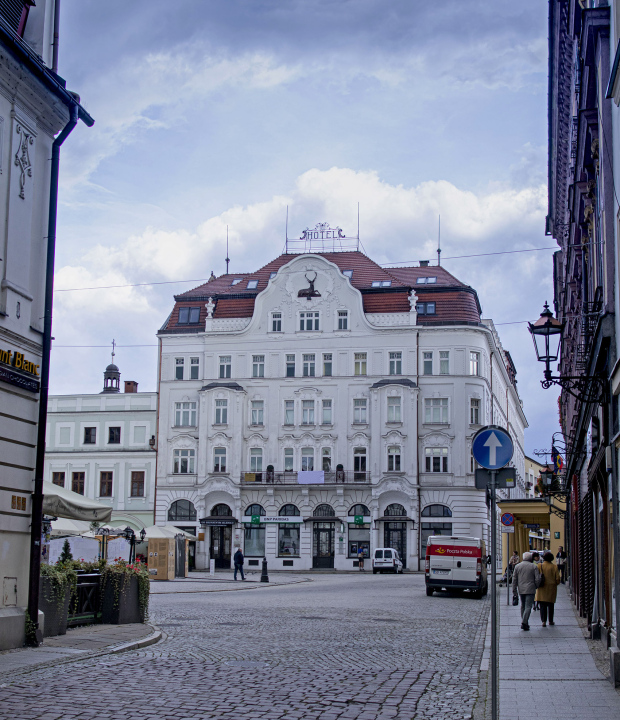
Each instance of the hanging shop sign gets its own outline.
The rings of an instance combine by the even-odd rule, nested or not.
[[[40,387],[39,378],[39,365],[27,360],[24,354],[16,351],[0,348],[0,380],[32,392],[39,392]]]

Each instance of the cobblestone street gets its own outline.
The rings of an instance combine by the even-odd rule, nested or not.
[[[68,719],[149,720],[188,718],[288,718],[377,720],[390,718],[453,719],[471,717],[478,690],[479,671],[489,608],[488,600],[446,595],[425,596],[423,575],[318,575],[309,582],[271,587],[252,585],[239,592],[189,592],[154,595],[151,600],[151,621],[165,632],[163,641],[146,649],[21,672],[2,678],[0,686],[0,720]]]

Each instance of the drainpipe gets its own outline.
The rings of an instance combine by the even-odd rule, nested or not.
[[[417,420],[416,425],[416,442],[418,450],[418,468],[417,483],[418,513],[418,526],[417,530],[418,536],[418,571],[420,571],[422,562],[421,556],[421,506],[420,473],[421,462],[420,457],[419,434],[419,422],[420,418],[419,407],[419,331],[416,331],[416,385],[418,389],[416,409]]]
[[[157,405],[156,419],[155,436],[156,440],[155,451],[156,452],[155,465],[154,497],[153,502],[154,506],[153,513],[153,525],[156,525],[156,513],[157,491],[158,467],[159,456],[158,458],[159,420],[160,408],[161,386],[161,375],[162,353],[162,339],[159,337],[159,353],[158,372],[157,395],[156,403]]]
[[[53,39],[52,62],[52,69],[56,74],[58,71],[58,54],[59,32],[60,10],[60,0],[55,0],[54,5],[53,30]]]
[[[54,275],[60,147],[78,123],[79,107],[77,103],[70,105],[70,120],[54,141],[52,147],[46,268],[44,319],[41,368],[41,383],[39,405],[38,428],[34,484],[32,496],[32,516],[31,523],[28,615],[35,628],[35,637],[27,637],[28,643],[37,646],[42,643],[42,634],[38,626],[38,612],[41,554],[41,532],[43,516],[42,505],[48,395],[49,391],[49,377],[52,331],[53,285]]]

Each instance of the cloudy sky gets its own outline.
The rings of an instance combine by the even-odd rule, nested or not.
[[[552,299],[551,250],[456,259],[460,256],[553,246],[543,233],[546,210],[546,4],[536,0],[515,3],[472,0],[240,0],[62,0],[59,70],[97,122],[92,130],[80,124],[62,150],[52,378],[52,393],[99,392],[112,338],[119,344],[116,359],[124,379],[137,379],[141,390],[156,389],[156,333],[172,307],[172,296],[225,269],[225,236],[229,226],[231,272],[254,271],[282,251],[288,205],[291,237],[322,220],[355,234],[358,201],[363,248],[379,264],[435,258],[439,214],[444,266],[478,291],[485,317],[492,317],[518,368],[519,389],[530,424],[525,450],[546,447],[557,424],[556,392],[539,388],[541,374],[524,321],[537,318],[546,299]],[[69,289],[151,282],[170,284],[77,291]]]

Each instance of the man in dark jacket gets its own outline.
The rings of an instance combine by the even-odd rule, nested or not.
[[[522,554],[523,561],[516,565],[513,574],[513,593],[515,597],[520,596],[521,602],[522,630],[529,630],[529,619],[533,605],[536,591],[540,584],[540,574],[537,566],[532,561],[532,555],[529,551]]]
[[[243,570],[244,556],[240,548],[238,548],[234,555],[234,580],[237,581],[237,572],[240,571],[242,581],[246,580],[245,579]]]

